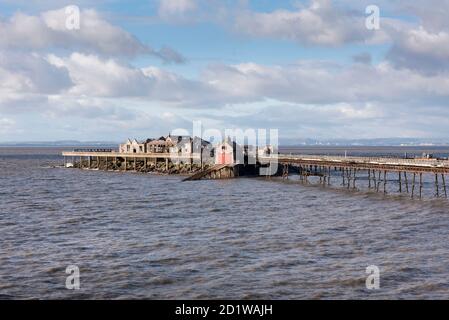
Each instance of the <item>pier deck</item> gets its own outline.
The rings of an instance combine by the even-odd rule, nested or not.
[[[289,173],[294,172],[298,173],[302,182],[309,183],[309,177],[314,176],[319,178],[320,184],[325,185],[330,185],[331,177],[340,179],[344,187],[356,189],[356,182],[363,181],[368,182],[368,188],[373,189],[378,192],[383,184],[383,192],[387,193],[387,183],[394,183],[398,185],[398,192],[406,191],[413,198],[416,192],[421,199],[423,193],[423,189],[426,182],[423,176],[432,176],[436,197],[447,196],[446,176],[449,172],[449,160],[427,159],[414,159],[367,157],[356,157],[280,154],[272,157],[257,157],[258,164],[276,163],[283,169],[282,176],[288,179]],[[67,156],[72,158],[74,166],[75,159],[79,159],[79,168],[90,168],[94,167],[100,169],[126,170],[131,169],[138,172],[139,168],[146,169],[150,166],[162,165],[168,173],[171,164],[180,162],[187,163],[189,172],[191,172],[195,162],[197,172],[187,180],[197,180],[206,178],[215,179],[234,177],[239,176],[229,170],[232,166],[213,167],[205,168],[200,154],[196,153],[186,154],[156,153],[121,153],[105,149],[79,150],[63,152],[65,165]],[[391,178],[391,173],[395,173],[395,179]]]
[[[61,154],[65,157],[73,157],[77,158],[82,157],[99,157],[106,158],[104,157],[113,158],[135,158],[158,159],[163,159],[167,158],[176,160],[177,159],[189,159],[196,160],[194,159],[200,160],[200,155],[195,153],[186,155],[179,154],[161,153],[122,153],[113,151],[105,152],[98,152],[93,150],[91,151],[65,151]]]
[[[411,159],[391,158],[369,157],[355,157],[333,156],[298,155],[278,155],[278,162],[282,164],[294,164],[318,166],[328,166],[340,168],[354,168],[362,170],[366,170],[370,169],[375,170],[384,170],[396,172],[405,172],[407,171],[419,173],[449,173],[449,160],[425,159]],[[259,159],[264,162],[269,162],[271,158],[267,157]]]

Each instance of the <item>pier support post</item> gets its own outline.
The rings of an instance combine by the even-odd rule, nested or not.
[[[351,180],[352,169],[348,169],[347,172],[347,182],[348,182],[347,186],[348,190],[350,188]]]
[[[357,169],[354,168],[353,179],[353,189],[356,189],[356,185],[357,173]]]
[[[445,175],[443,174],[445,173],[441,174],[443,186],[445,197],[446,199],[447,197],[447,189],[445,179]]]
[[[402,193],[402,173],[403,172],[399,171],[399,180],[398,178],[399,186],[399,193]]]
[[[369,189],[371,189],[371,171],[372,170],[368,169],[368,182],[369,186],[368,184]]]
[[[381,172],[379,169],[378,176],[376,190],[376,192],[379,192],[379,190],[381,182]]]
[[[284,164],[283,167],[283,171],[282,178],[284,179],[288,179],[289,171],[288,173],[289,169],[289,164]]]
[[[422,195],[423,183],[423,175],[424,174],[420,173],[420,188],[419,195],[420,199],[422,199]]]
[[[413,175],[412,184],[412,191],[411,196],[412,200],[414,198],[415,184],[416,177],[416,173],[414,171]]]
[[[407,172],[404,172],[404,176],[406,188],[406,192],[409,193],[409,186]]]
[[[439,192],[439,187],[438,174],[435,174],[435,181],[436,193],[436,197],[438,198],[440,197]]]

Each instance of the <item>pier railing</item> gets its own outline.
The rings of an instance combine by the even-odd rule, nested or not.
[[[261,162],[269,162],[278,161],[282,163],[291,161],[314,162],[318,164],[322,162],[338,164],[351,164],[372,165],[405,166],[417,167],[436,168],[447,168],[449,171],[449,160],[429,159],[405,159],[397,158],[375,157],[359,157],[312,155],[296,155],[278,154],[280,155],[272,156],[258,157]],[[193,153],[188,155],[167,153],[122,153],[112,149],[98,148],[92,148],[90,149],[76,149],[70,152],[63,152],[63,156],[79,156],[122,157],[155,158],[182,159],[180,158],[200,159],[201,155],[198,153]]]
[[[394,158],[372,157],[355,157],[333,156],[304,155],[279,155],[278,158],[280,160],[292,160],[315,161],[319,162],[321,161],[325,162],[348,163],[375,164],[393,165],[410,166],[440,167],[449,167],[449,160],[425,159],[406,159]]]
[[[125,153],[110,149],[76,149],[73,151],[63,151],[62,154],[65,157],[85,157],[118,158],[147,158],[174,159],[172,160],[185,159],[200,160],[202,156],[198,153],[187,154],[159,153]]]
[[[108,148],[76,148],[78,149],[74,149],[73,152],[88,152],[92,153],[93,152],[106,153],[110,153],[114,152],[114,149]]]

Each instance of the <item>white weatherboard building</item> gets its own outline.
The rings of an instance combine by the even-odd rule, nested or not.
[[[134,154],[142,153],[146,153],[146,143],[144,142],[139,142],[135,139],[131,140],[132,139],[128,139],[126,143],[122,144],[120,144],[119,148],[119,152],[122,153],[136,153]]]

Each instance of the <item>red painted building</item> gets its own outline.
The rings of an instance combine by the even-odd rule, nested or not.
[[[235,143],[234,143],[226,141],[215,146],[215,164],[234,164],[235,162]]]

